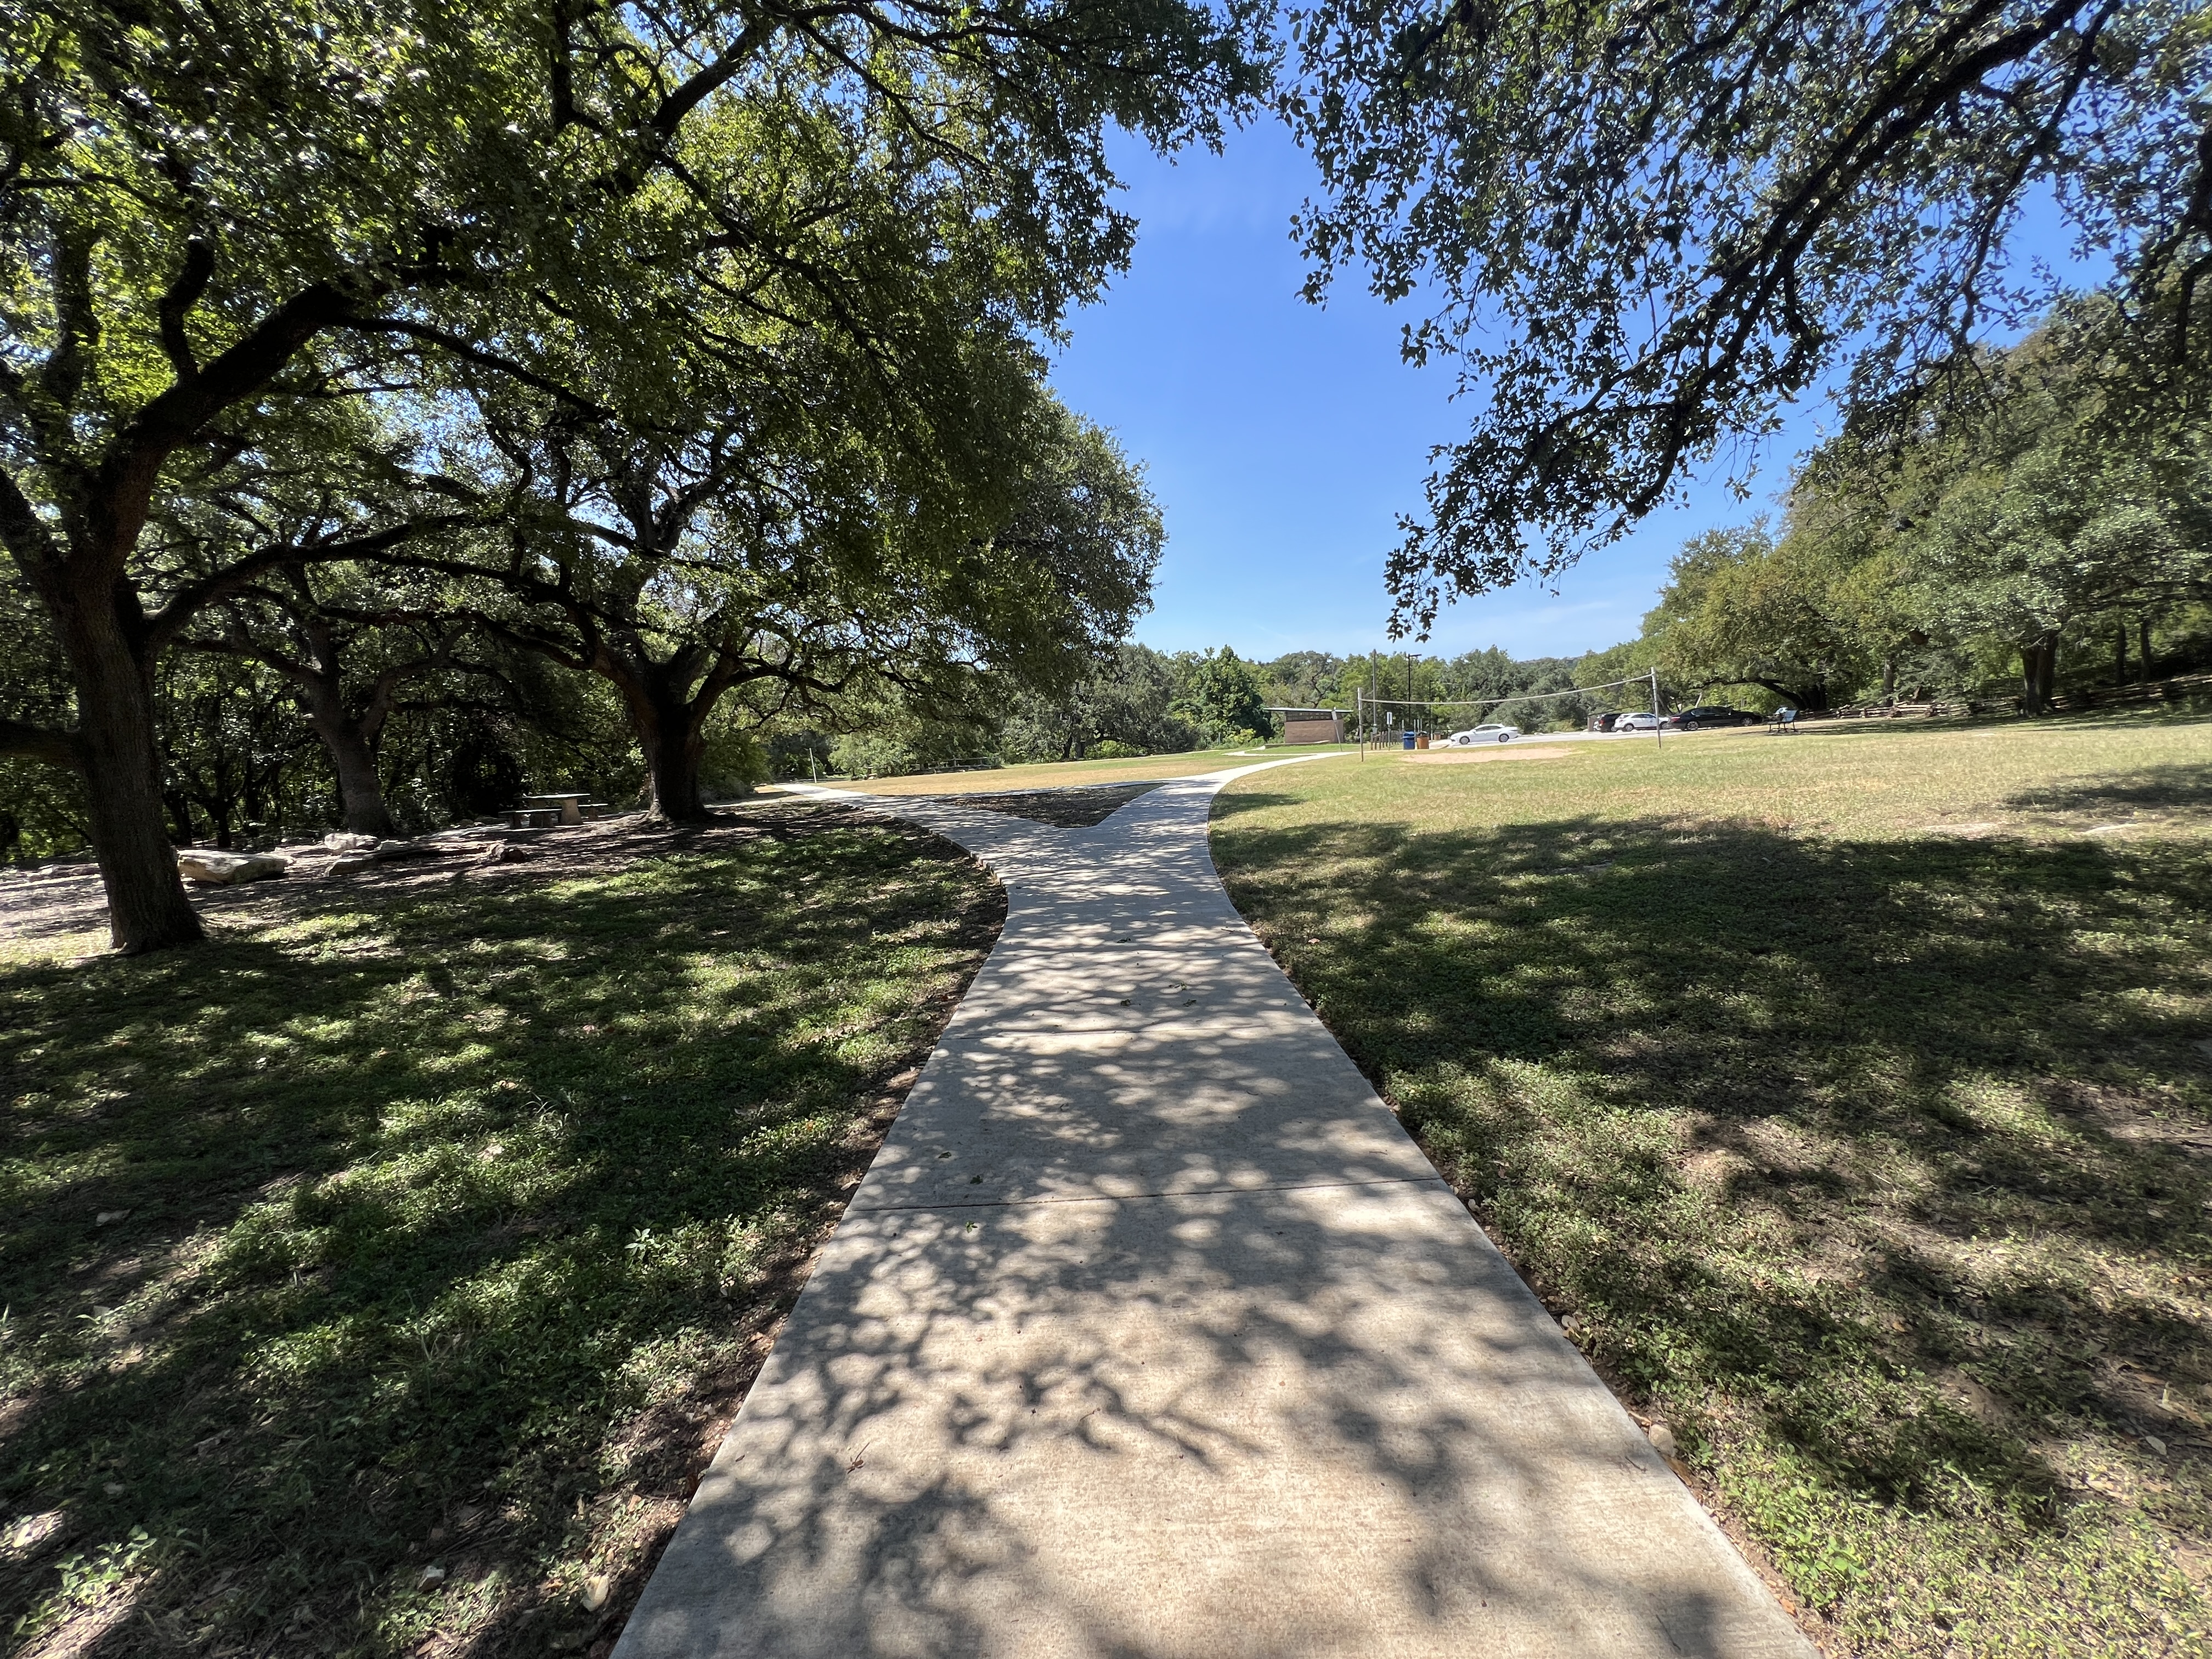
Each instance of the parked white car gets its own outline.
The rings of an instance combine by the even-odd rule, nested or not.
[[[1512,726],[1497,723],[1486,723],[1453,734],[1441,742],[1440,747],[1472,747],[1482,744],[1507,742],[1522,735],[1520,729]]]
[[[1648,732],[1658,729],[1661,725],[1661,718],[1647,711],[1621,714],[1612,728],[1614,733]]]

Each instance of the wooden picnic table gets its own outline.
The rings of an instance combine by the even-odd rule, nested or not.
[[[586,792],[570,793],[551,793],[525,796],[523,805],[525,810],[550,810],[558,812],[561,823],[580,824],[583,821],[580,805],[590,798]]]

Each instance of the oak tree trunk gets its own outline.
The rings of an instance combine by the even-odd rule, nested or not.
[[[2057,636],[2047,635],[2021,648],[2022,710],[2028,714],[2039,714],[2048,710],[2055,682]]]
[[[331,757],[339,789],[343,817],[347,830],[389,839],[398,833],[383,793],[374,756],[350,721],[342,721],[332,730],[326,732],[319,723],[314,724]]]
[[[191,803],[182,793],[172,785],[165,787],[163,798],[176,845],[188,844],[197,837],[191,812]]]
[[[311,675],[299,684],[309,722],[331,757],[339,791],[341,815],[347,830],[389,839],[398,833],[383,793],[374,751],[356,720],[349,715],[338,687]]]
[[[692,822],[708,817],[699,781],[704,748],[702,733],[691,726],[687,710],[667,713],[655,722],[655,731],[649,740],[642,731],[639,733],[648,769],[647,816],[672,822]]]
[[[703,723],[678,694],[625,677],[617,682],[647,769],[647,816],[667,822],[696,822],[708,817],[701,790],[700,775],[704,751]]]
[[[112,943],[127,955],[198,941],[204,933],[183,886],[175,852],[163,828],[164,806],[150,672],[134,647],[115,589],[92,594],[69,592],[55,619],[76,692],[83,784],[93,843],[108,902]]]

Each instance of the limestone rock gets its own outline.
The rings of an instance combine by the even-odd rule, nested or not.
[[[1676,1441],[1666,1423],[1655,1421],[1647,1428],[1647,1435],[1655,1449],[1664,1457],[1672,1460],[1679,1455]]]
[[[282,877],[292,862],[289,858],[275,854],[244,854],[205,848],[180,849],[178,855],[179,871],[186,878],[209,884],[231,884],[238,882]]]
[[[374,867],[380,860],[374,852],[357,852],[336,859],[327,868],[327,874],[343,875]]]
[[[328,849],[343,854],[365,853],[375,850],[380,846],[380,838],[374,835],[341,831],[329,833],[323,837],[322,845]]]

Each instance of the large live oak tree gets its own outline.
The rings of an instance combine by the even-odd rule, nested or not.
[[[1298,220],[1316,300],[1340,271],[1364,267],[1376,293],[1423,307],[1404,339],[1409,358],[1452,355],[1479,411],[1468,437],[1436,452],[1424,515],[1407,516],[1388,569],[1398,629],[1425,631],[1448,599],[1562,571],[1586,548],[1620,535],[1725,446],[1753,451],[1782,406],[1838,374],[1849,406],[1890,408],[1991,321],[2026,321],[2051,295],[2011,252],[2025,207],[2046,191],[2087,244],[2112,254],[2128,276],[2130,305],[2182,386],[2205,358],[2201,299],[2212,264],[2212,40],[2202,7],[2175,0],[1321,0],[1295,21],[1302,70],[1286,106],[1319,162],[1325,190]]]
[[[1135,0],[1087,3],[703,5],[680,10],[555,3],[459,8],[398,0],[350,7],[174,0],[106,4],[34,4],[0,25],[0,541],[48,611],[75,685],[74,728],[0,728],[9,753],[64,757],[80,769],[117,947],[145,951],[200,936],[162,826],[151,687],[155,659],[199,611],[302,553],[267,547],[149,609],[137,580],[142,533],[163,494],[208,491],[305,402],[381,393],[393,352],[410,377],[427,358],[527,375],[507,348],[554,320],[592,338],[597,362],[619,368],[596,401],[646,406],[678,380],[692,276],[732,248],[775,263],[775,155],[694,135],[718,112],[757,96],[800,100],[925,172],[953,173],[1018,259],[1026,325],[1048,330],[1127,253],[1130,224],[1108,204],[1103,131],[1119,124],[1164,145],[1218,135],[1221,111],[1259,90],[1249,11]],[[832,295],[845,279],[834,264],[815,274]]]
[[[647,766],[648,811],[670,821],[702,816],[701,772],[708,722],[726,697],[740,693],[756,720],[790,712],[829,713],[892,698],[912,713],[947,716],[969,708],[983,681],[1057,692],[1120,639],[1146,605],[1164,537],[1157,507],[1110,440],[1043,394],[1028,351],[1002,339],[997,349],[953,353],[965,386],[902,379],[907,414],[927,415],[938,402],[971,424],[960,456],[941,453],[945,434],[925,419],[905,439],[854,421],[856,398],[827,397],[778,442],[738,414],[682,439],[557,416],[536,430],[516,430],[514,408],[489,412],[487,442],[503,459],[501,530],[440,551],[417,547],[404,557],[505,600],[471,619],[504,641],[608,682],[619,698]],[[745,403],[743,415],[758,417],[765,398]]]
[[[2141,641],[2138,672],[2149,663],[2149,619],[2212,602],[2212,423],[2202,413],[2150,427],[2137,417],[2159,393],[2141,380],[2166,372],[2139,356],[2131,323],[2108,295],[2065,304],[2018,344],[1973,351],[1971,362],[1913,403],[1911,422],[1899,430],[1837,434],[1800,463],[1778,540],[1759,525],[1706,532],[1686,543],[1638,643],[1672,684],[1715,688],[1756,684],[1805,710],[1864,690],[1891,699],[1900,681],[1973,698],[2007,657],[2017,657],[2022,711],[2045,712],[2057,690],[2062,659],[2085,649],[2117,653],[2116,674],[2125,678],[2125,635],[2131,623]]]
[[[1871,446],[1839,437],[1814,456],[1800,483],[1808,518],[1822,508],[1889,562],[1899,598],[1930,634],[1955,640],[1994,636],[2019,656],[2022,710],[2044,713],[2056,690],[2062,652],[2163,609],[2212,601],[2212,419],[2206,413],[2149,426],[2139,416],[2156,395],[2141,381],[2159,370],[2131,352],[2127,319],[2108,296],[2067,305],[2017,346],[1976,353],[1972,373],[1924,403],[1911,432]]]
[[[1761,526],[1710,532],[1691,539],[1675,558],[1660,605],[1645,617],[1644,637],[1657,645],[1656,661],[1666,684],[1699,687],[1757,685],[1802,712],[1825,712],[1838,690],[1849,690],[1863,676],[1866,653],[1838,603],[1835,583],[1812,549],[1793,542],[1778,546]]]
[[[500,666],[468,653],[474,631],[449,594],[393,594],[376,580],[386,574],[375,564],[325,571],[302,562],[290,565],[241,591],[206,617],[185,642],[189,647],[256,662],[274,672],[291,688],[303,717],[328,756],[338,793],[340,818],[348,831],[389,838],[398,832],[379,769],[378,750],[392,714],[412,707],[471,707],[509,712],[514,702]],[[454,689],[466,679],[483,688],[481,695],[465,698]]]

